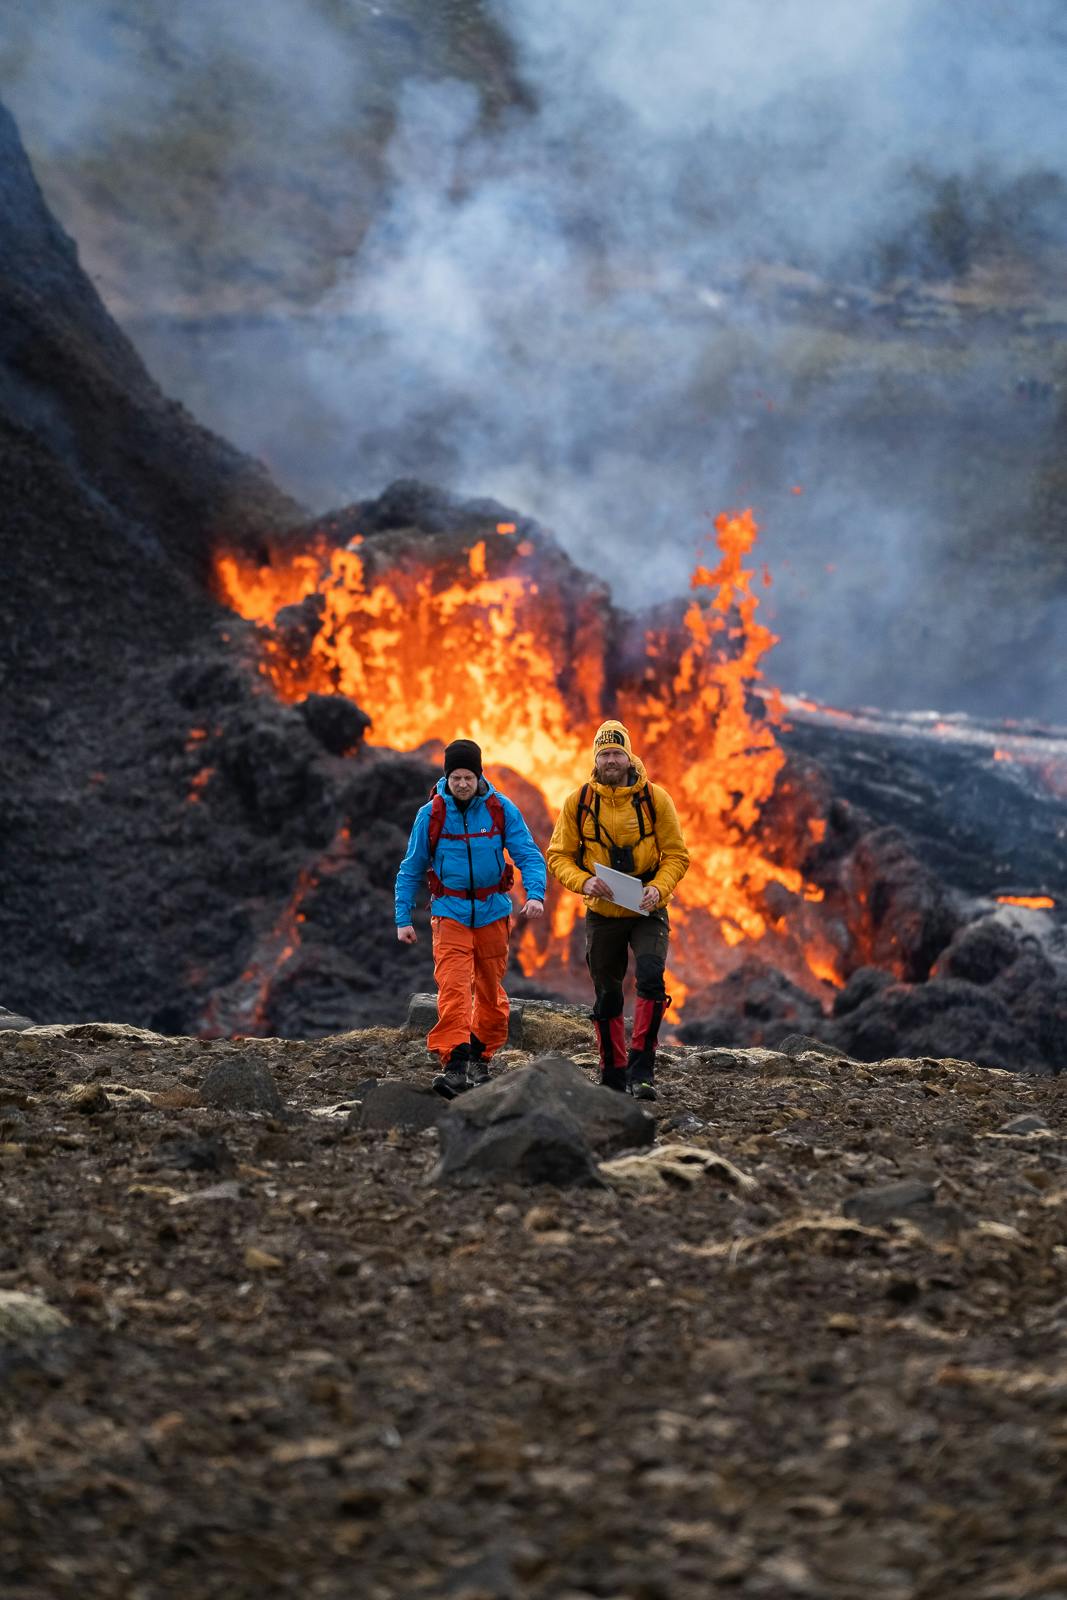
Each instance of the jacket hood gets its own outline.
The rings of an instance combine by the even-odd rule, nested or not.
[[[591,780],[593,788],[603,796],[609,796],[613,795],[627,797],[645,785],[648,781],[646,770],[640,758],[635,756],[631,756],[631,765],[637,775],[635,781],[629,784],[613,786],[602,783],[595,775],[595,766]]]

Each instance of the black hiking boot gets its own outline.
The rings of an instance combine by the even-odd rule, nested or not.
[[[467,1068],[467,1082],[469,1087],[477,1087],[489,1082],[491,1076],[488,1063],[484,1057],[484,1044],[472,1033],[470,1044],[469,1062]]]
[[[601,1070],[600,1079],[600,1085],[620,1092],[625,1092],[628,1086],[626,1069],[621,1067],[603,1066]]]
[[[655,1101],[657,1097],[654,1081],[654,1068],[651,1062],[638,1058],[629,1066],[625,1075],[627,1090],[634,1098],[647,1101]]]
[[[432,1084],[433,1090],[448,1100],[454,1099],[470,1087],[468,1080],[469,1046],[464,1043],[453,1048],[441,1072],[434,1077]]]

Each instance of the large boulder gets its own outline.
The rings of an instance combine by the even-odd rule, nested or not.
[[[656,1122],[630,1098],[592,1084],[572,1062],[561,1056],[547,1055],[494,1080],[454,1102],[438,1126],[443,1156],[433,1175],[435,1181],[470,1183],[507,1179],[533,1183],[599,1184],[596,1159],[652,1144]]]

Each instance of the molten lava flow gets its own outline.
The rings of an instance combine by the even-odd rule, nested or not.
[[[1053,898],[1043,895],[1031,896],[999,895],[995,897],[999,904],[1010,905],[1030,909],[1055,909],[1056,902]]]
[[[840,952],[819,927],[820,888],[806,880],[798,862],[826,828],[819,818],[798,815],[794,838],[763,840],[758,825],[785,764],[773,728],[783,717],[777,693],[761,691],[762,707],[752,692],[762,677],[762,659],[777,639],[758,619],[753,570],[745,565],[759,531],[750,511],[715,519],[718,563],[693,573],[694,596],[679,626],[652,630],[646,637],[644,670],[612,699],[605,690],[605,663],[623,642],[612,639],[605,607],[599,624],[568,631],[555,588],[538,583],[538,552],[530,542],[473,540],[455,566],[397,567],[372,580],[354,548],[319,548],[263,567],[233,555],[219,559],[217,581],[229,605],[264,628],[264,672],[285,701],[315,693],[345,693],[374,719],[367,742],[405,751],[461,735],[476,739],[495,768],[511,768],[540,791],[551,814],[590,773],[592,735],[606,713],[622,717],[649,772],[675,799],[693,862],[671,909],[685,934],[675,942],[675,999],[724,975],[739,957],[730,950],[760,940],[769,961],[811,989],[839,982]],[[519,950],[524,969],[555,985],[581,961],[578,897],[553,889],[544,921],[525,928]],[[497,524],[497,533],[512,534],[513,524]]]

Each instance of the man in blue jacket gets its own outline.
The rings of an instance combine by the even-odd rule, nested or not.
[[[517,807],[483,778],[481,748],[472,740],[458,739],[446,746],[443,774],[429,803],[418,811],[395,883],[395,915],[399,942],[414,945],[418,937],[412,922],[413,905],[425,878],[429,881],[435,977],[438,987],[438,1020],[426,1039],[429,1051],[440,1059],[442,1069],[432,1086],[447,1099],[489,1078],[488,1062],[508,1037],[509,1003],[501,983],[507,964],[512,903],[509,891],[515,872],[504,856],[505,846],[522,875],[526,899],[521,915],[530,918],[542,916],[546,881],[545,861]]]

